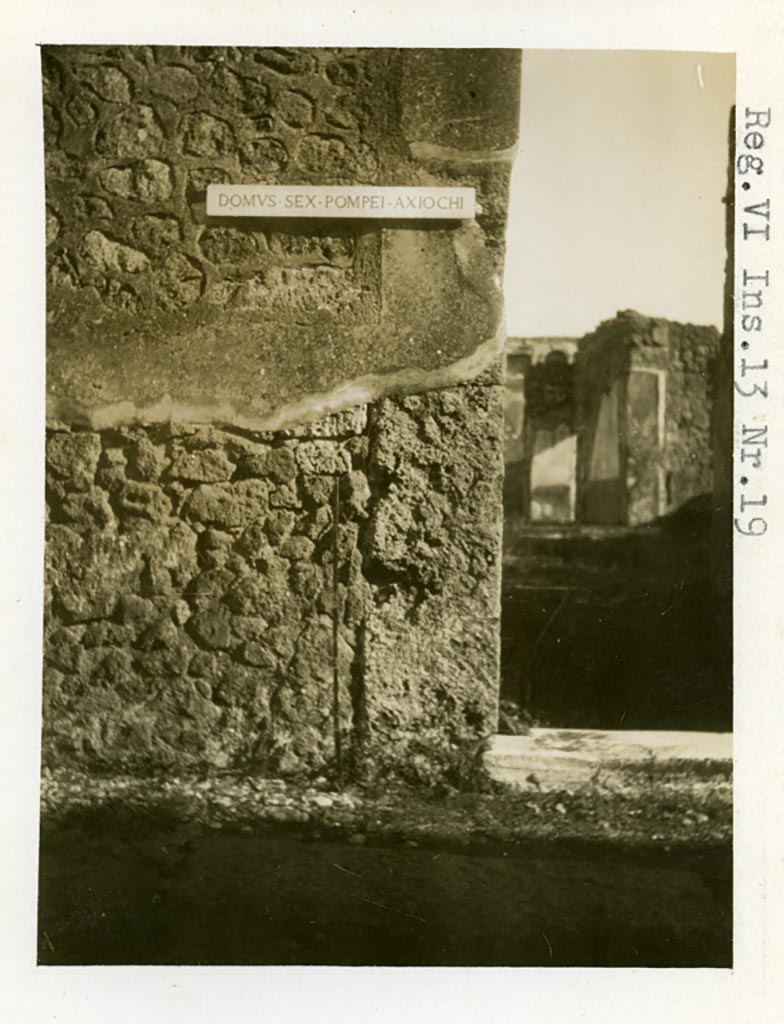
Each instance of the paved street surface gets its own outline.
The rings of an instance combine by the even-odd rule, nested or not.
[[[393,842],[364,836],[338,840],[311,831],[263,825],[250,831],[188,827],[134,830],[102,820],[91,825],[89,815],[42,832],[39,960],[45,964],[270,964],[546,966],[731,966],[731,853],[727,844],[695,845],[692,849],[626,848],[620,843],[539,841],[499,844]]]

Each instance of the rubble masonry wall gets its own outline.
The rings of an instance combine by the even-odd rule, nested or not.
[[[495,729],[498,691],[503,401],[498,355],[503,342],[500,291],[508,177],[517,125],[519,56],[511,51],[432,51],[118,47],[44,47],[48,269],[47,555],[44,696],[44,763],[116,771],[238,769],[291,774],[333,764],[333,629],[337,623],[340,727],[347,764],[359,773],[396,771],[424,779],[465,758]],[[475,186],[482,210],[475,223],[263,221],[216,222],[204,214],[207,182],[447,184]]]

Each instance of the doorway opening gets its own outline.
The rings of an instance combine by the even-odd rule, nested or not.
[[[502,629],[501,732],[523,731],[530,726],[588,729],[731,730],[731,565],[723,564],[715,536],[722,527],[713,498],[713,375],[720,337],[716,330],[649,318],[627,310],[583,338],[509,339],[506,356],[506,471]]]

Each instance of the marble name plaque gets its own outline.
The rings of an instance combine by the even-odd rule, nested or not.
[[[472,219],[477,211],[474,187],[320,186],[296,185],[232,185],[210,184],[207,190],[207,215],[213,217],[253,217],[276,218],[285,217],[318,218],[463,220]]]

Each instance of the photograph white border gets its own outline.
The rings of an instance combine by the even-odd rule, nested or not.
[[[119,8],[102,0],[75,0],[56,6],[35,0],[5,7],[0,85],[2,123],[3,271],[0,275],[4,333],[0,443],[3,495],[0,525],[4,563],[0,593],[0,669],[4,698],[0,726],[0,784],[3,804],[0,856],[0,1016],[12,1024],[162,1024],[214,1022],[392,1022],[533,1021],[710,1024],[780,1021],[784,1012],[784,863],[784,704],[782,700],[784,540],[784,284],[784,69],[784,9],[775,0],[592,0],[488,0],[467,2],[304,0],[132,3]],[[770,350],[769,397],[764,412],[771,439],[764,466],[754,478],[768,496],[765,535],[735,540],[735,963],[734,970],[242,968],[41,968],[35,967],[43,525],[44,340],[44,221],[39,42],[423,46],[499,46],[523,48],[691,50],[737,52],[738,110],[771,106],[774,115],[765,150],[773,224],[766,258],[772,274],[765,334]],[[736,273],[740,275],[748,245],[736,240]]]

